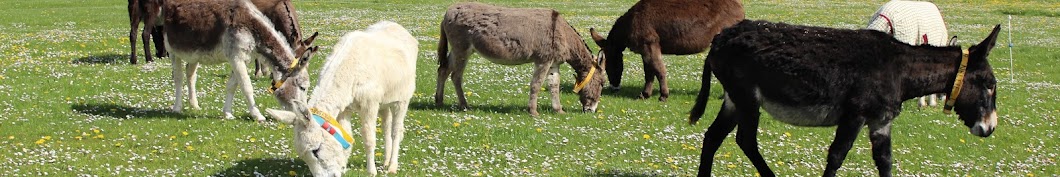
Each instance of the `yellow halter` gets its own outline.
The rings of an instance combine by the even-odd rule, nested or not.
[[[595,66],[591,66],[587,76],[581,81],[577,83],[576,84],[573,90],[573,92],[577,93],[586,86],[593,76],[595,72]]]
[[[953,86],[952,90],[945,103],[944,108],[944,113],[950,114],[954,106],[956,100],[959,95],[964,83],[964,78],[967,69],[967,65],[969,58],[969,53],[966,49],[962,51],[962,58],[956,76]]]

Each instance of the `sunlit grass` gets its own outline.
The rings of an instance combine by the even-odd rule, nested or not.
[[[259,124],[249,120],[244,99],[236,99],[237,120],[222,120],[223,88],[228,69],[224,66],[200,66],[199,86],[202,110],[187,110],[182,114],[170,112],[172,89],[169,59],[160,59],[154,64],[128,65],[128,22],[125,1],[75,1],[44,0],[3,2],[0,13],[0,99],[0,173],[12,176],[157,176],[184,175],[267,176],[309,175],[308,168],[289,149],[291,127],[271,122]],[[322,32],[316,43],[328,54],[340,34],[368,26],[378,20],[391,20],[406,26],[421,43],[417,88],[408,120],[399,176],[693,176],[698,164],[702,135],[722,101],[712,99],[701,125],[687,126],[687,112],[698,90],[704,54],[665,57],[672,91],[669,102],[633,99],[643,82],[639,55],[626,53],[626,78],[622,91],[605,93],[598,114],[578,113],[577,96],[565,89],[562,98],[567,114],[554,114],[545,96],[540,99],[541,117],[530,117],[526,112],[530,65],[511,67],[492,64],[476,56],[471,59],[466,76],[465,93],[454,93],[451,83],[446,88],[446,107],[433,106],[438,23],[450,1],[296,1],[303,30]],[[958,36],[965,47],[982,40],[994,24],[1007,24],[1007,14],[1013,14],[1013,60],[1009,59],[1007,30],[1003,32],[990,59],[1000,83],[998,100],[1001,123],[991,138],[976,138],[952,115],[942,114],[939,108],[919,108],[908,102],[893,127],[895,174],[905,176],[1049,176],[1058,174],[1060,96],[1060,50],[1060,27],[1056,26],[1056,1],[935,1],[943,11],[951,34]],[[760,148],[771,168],[783,176],[819,176],[824,167],[827,147],[834,135],[834,128],[793,127],[764,117],[759,132]],[[882,2],[836,1],[744,1],[748,18],[842,28],[861,28]],[[556,8],[587,40],[590,26],[607,32],[612,22],[635,1],[489,1],[512,7]],[[715,176],[752,176],[756,172],[730,137],[715,157]],[[862,133],[839,173],[843,176],[871,176],[876,174],[866,136]],[[276,100],[264,93],[269,80],[257,77],[253,82],[259,107],[277,108]],[[349,176],[364,176],[365,154],[358,149],[351,155]],[[466,94],[472,110],[466,112],[455,111],[455,94]],[[314,78],[326,55],[316,55],[310,67]],[[572,87],[571,77],[563,77],[563,89]],[[565,65],[560,72],[572,73]]]

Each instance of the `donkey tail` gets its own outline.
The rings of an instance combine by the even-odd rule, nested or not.
[[[440,28],[440,37],[437,48],[437,55],[440,69],[441,68],[448,68],[449,59],[448,56],[448,44],[447,40],[446,33],[443,26],[443,28]]]
[[[712,73],[711,68],[709,61],[704,63],[703,70],[703,74],[701,80],[701,88],[696,99],[695,103],[692,108],[689,119],[689,124],[694,125],[697,123],[704,113],[707,103],[709,99],[709,95],[711,84]]]

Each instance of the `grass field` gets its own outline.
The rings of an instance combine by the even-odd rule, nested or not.
[[[0,176],[263,176],[309,175],[308,169],[291,150],[291,127],[271,122],[260,124],[250,120],[244,99],[237,99],[237,120],[224,120],[221,111],[226,66],[200,66],[199,86],[202,110],[170,111],[172,88],[168,58],[151,64],[128,65],[128,19],[125,1],[105,0],[46,0],[24,1],[0,0],[0,83]],[[511,67],[492,64],[476,56],[470,61],[465,84],[471,111],[454,111],[455,98],[451,84],[447,86],[446,107],[433,106],[438,21],[451,1],[391,0],[356,1],[338,0],[311,1],[297,0],[302,29],[322,32],[316,43],[323,48],[310,67],[313,78],[338,36],[384,19],[404,24],[421,43],[417,88],[409,115],[400,172],[396,176],[694,176],[703,134],[722,101],[710,100],[708,115],[696,126],[687,125],[687,114],[699,86],[704,55],[666,56],[672,93],[669,102],[634,99],[643,82],[639,56],[626,53],[626,81],[619,92],[605,92],[598,114],[578,113],[577,96],[569,91],[574,82],[568,77],[562,78],[564,108],[571,113],[557,114],[549,108],[546,96],[541,99],[541,117],[531,117],[525,113],[530,65]],[[951,34],[959,36],[961,45],[970,46],[985,37],[993,25],[1006,22],[1007,15],[1012,15],[1012,31],[1004,30],[990,60],[999,79],[998,98],[1000,121],[997,131],[990,138],[973,137],[955,116],[942,114],[940,108],[919,108],[909,100],[893,128],[895,174],[901,176],[1055,176],[1060,174],[1060,126],[1057,119],[1060,112],[1060,26],[1060,1],[1029,1],[935,0],[944,13]],[[772,169],[782,176],[819,176],[824,167],[827,148],[835,129],[795,127],[764,117],[759,130],[760,148]],[[791,1],[743,2],[748,18],[851,29],[861,28],[883,0],[860,2],[827,0],[817,1]],[[556,8],[580,31],[587,42],[590,26],[609,32],[610,24],[636,1],[513,0],[488,2],[513,7]],[[715,157],[716,176],[753,176],[756,172],[730,137]],[[871,176],[876,174],[867,137],[862,133],[839,173],[843,176]],[[268,78],[253,79],[258,107],[277,108],[276,100],[267,94]],[[364,157],[369,155],[355,149],[347,176],[365,176]],[[1011,54],[1004,43],[1010,31],[1014,45]],[[572,73],[566,65],[560,72]]]

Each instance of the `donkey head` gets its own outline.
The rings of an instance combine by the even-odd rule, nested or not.
[[[574,90],[579,96],[579,100],[583,107],[583,112],[596,112],[596,109],[600,100],[601,91],[604,84],[604,68],[599,64],[604,58],[604,54],[600,54],[597,56],[593,56],[592,59],[591,69],[582,73],[576,73],[574,76],[577,81]]]
[[[281,105],[285,110],[292,111],[297,111],[294,106],[300,104],[303,108],[308,99],[307,92],[310,84],[310,80],[307,69],[306,69],[312,56],[319,50],[319,46],[314,46],[310,47],[318,33],[314,33],[311,37],[305,40],[297,42],[298,44],[295,48],[295,54],[298,58],[281,77],[274,78],[273,85],[270,89]]]
[[[590,28],[591,36],[600,49],[601,56],[600,58],[612,59],[615,61],[609,62],[606,60],[601,60],[600,64],[607,69],[607,77],[611,86],[610,89],[617,90],[621,82],[623,68],[622,61],[622,53],[624,49],[624,44],[619,44],[625,41],[609,41],[598,33],[594,28]],[[617,42],[619,43],[612,43]]]
[[[998,122],[996,107],[996,80],[987,58],[991,50],[995,45],[996,38],[1000,29],[1000,24],[993,29],[989,36],[977,45],[971,46],[968,50],[968,55],[967,72],[963,79],[965,80],[963,86],[960,87],[959,94],[949,96],[957,98],[948,98],[946,106],[954,108],[954,110],[969,128],[971,133],[978,136],[985,137],[990,136]],[[955,99],[954,103],[949,101]]]
[[[267,109],[266,112],[272,117],[281,122],[292,125],[294,133],[294,149],[299,156],[307,165],[314,176],[341,176],[348,169],[346,168],[351,150],[343,148],[337,140],[326,130],[322,128],[320,124],[311,120],[310,115],[307,110],[304,114],[288,111],[272,109]],[[299,107],[295,109],[305,110],[305,107]]]

